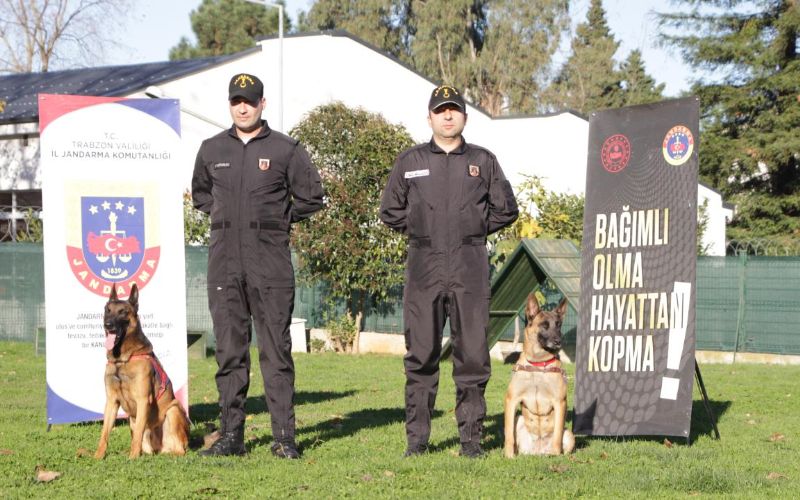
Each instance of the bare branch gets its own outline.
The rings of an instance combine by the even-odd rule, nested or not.
[[[122,14],[130,4],[131,0],[0,0],[0,69],[0,73],[17,72],[48,71],[56,63],[66,66],[94,64],[103,58],[106,48],[120,43],[112,38],[116,29],[125,18]]]

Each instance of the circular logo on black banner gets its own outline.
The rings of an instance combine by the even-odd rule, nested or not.
[[[665,161],[671,165],[679,166],[686,162],[690,158],[693,151],[694,139],[690,130],[686,126],[679,125],[671,128],[667,133],[663,141],[662,150]]]
[[[616,134],[607,138],[602,145],[601,158],[604,169],[611,173],[616,173],[624,169],[627,165],[630,158],[631,147],[627,137],[621,134]]]

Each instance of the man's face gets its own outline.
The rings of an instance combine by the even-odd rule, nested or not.
[[[244,132],[251,132],[261,127],[260,121],[262,113],[265,106],[265,99],[262,98],[255,102],[249,101],[242,97],[236,97],[229,101],[230,109],[230,113],[236,128]]]
[[[459,137],[462,133],[467,120],[467,115],[463,112],[455,104],[444,104],[429,112],[428,121],[435,137],[442,139],[453,139]]]

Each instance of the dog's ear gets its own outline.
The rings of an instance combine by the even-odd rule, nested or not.
[[[531,292],[527,298],[526,311],[526,318],[528,322],[537,316],[540,311],[540,306],[536,297],[535,292]]]
[[[116,288],[116,287],[117,286],[112,284],[111,288],[111,292],[109,297],[109,301],[117,301],[118,299]]]
[[[136,283],[132,283],[130,295],[128,301],[137,313],[138,311],[138,288]]]
[[[559,317],[563,319],[564,318],[567,311],[568,303],[567,298],[565,295],[555,310]]]

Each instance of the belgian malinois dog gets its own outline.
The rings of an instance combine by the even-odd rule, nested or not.
[[[562,342],[561,325],[568,304],[565,297],[554,311],[542,311],[533,292],[527,297],[526,312],[527,324],[525,328],[523,351],[516,365],[505,397],[504,432],[504,455],[512,459],[516,454],[557,455],[570,453],[574,449],[575,441],[573,433],[565,428],[567,401],[567,381],[559,357]],[[517,416],[516,411],[521,404],[521,413]]]
[[[163,368],[153,352],[153,346],[143,333],[138,316],[138,287],[133,283],[128,301],[118,300],[116,288],[112,286],[112,290],[104,312],[104,326],[106,338],[107,360],[105,379],[106,401],[102,431],[95,458],[101,459],[105,456],[110,432],[114,425],[120,404],[129,417],[132,441],[129,456],[134,459],[142,454],[166,453],[184,456],[188,443],[189,419],[174,395],[172,385]]]

